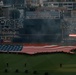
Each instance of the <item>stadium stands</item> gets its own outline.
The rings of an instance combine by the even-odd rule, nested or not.
[[[23,47],[22,45],[8,45],[10,44],[6,45],[0,44],[0,51],[3,52],[7,52],[7,51],[11,52],[12,50],[12,52],[17,51],[21,51]]]

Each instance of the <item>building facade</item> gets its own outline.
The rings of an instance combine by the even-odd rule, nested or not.
[[[76,29],[76,21],[75,23],[76,19],[76,0],[24,0],[24,6],[22,6],[22,4],[18,3],[20,4],[17,4],[18,0],[16,0],[13,8],[12,6],[8,7],[10,6],[5,6],[1,0],[0,8],[2,12],[0,12],[1,16],[0,17],[0,38],[4,40],[12,40],[12,38],[20,37],[18,36],[19,32],[18,30],[23,26],[22,24],[22,20],[25,19],[59,19],[64,20],[64,25],[63,23],[64,27],[63,25],[64,35],[68,34],[67,35],[74,33],[75,33]],[[21,15],[20,16],[18,19],[11,19],[9,15],[10,15],[10,10],[12,10],[15,9],[19,10]],[[34,6],[38,8],[34,11],[26,11],[26,13],[24,13],[25,8],[27,8],[34,7]],[[68,36],[69,37],[64,37],[64,39],[68,39],[70,37]],[[65,23],[65,22],[69,24],[67,26]],[[22,17],[26,14],[25,18]]]
[[[44,1],[43,4],[43,6],[48,7],[63,7],[67,9],[68,10],[75,10],[76,8],[76,1],[74,0],[67,0],[63,1],[59,0],[61,1],[57,0],[51,1],[53,0],[47,0],[49,1]]]
[[[2,15],[0,16],[0,38],[3,39],[5,41],[9,40],[9,41],[12,40],[12,38],[19,37],[17,36],[19,32],[18,32],[19,28],[21,28],[22,27],[22,22],[20,18],[23,18],[20,16],[20,18],[14,19],[10,17],[11,12],[10,11],[12,10],[13,11],[13,10],[19,10],[8,6],[3,5],[3,6],[0,6],[0,9],[1,9],[0,14]],[[14,12],[12,13],[13,16],[15,16],[13,15]],[[2,12],[1,11],[2,11]]]

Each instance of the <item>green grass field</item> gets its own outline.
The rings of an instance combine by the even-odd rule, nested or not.
[[[64,54],[60,53],[62,54],[57,53],[59,54],[51,54],[37,55],[33,56],[27,55],[13,54],[0,54],[0,75],[45,75],[45,72],[48,72],[48,75],[76,75],[76,55]],[[16,68],[17,69],[19,70],[19,73],[15,73]],[[64,64],[62,66],[62,68],[60,68],[60,63]],[[5,73],[5,69],[8,69],[8,73]],[[26,73],[23,71],[28,70],[28,72]],[[32,72],[37,71],[37,73],[35,74]],[[9,64],[7,68],[6,62],[7,63]],[[26,62],[26,66],[25,68],[25,64]]]

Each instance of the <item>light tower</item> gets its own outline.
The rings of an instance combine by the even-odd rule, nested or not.
[[[41,6],[43,6],[43,0],[39,0],[40,7]]]
[[[1,2],[0,0],[0,6],[3,6],[4,5],[2,0]]]

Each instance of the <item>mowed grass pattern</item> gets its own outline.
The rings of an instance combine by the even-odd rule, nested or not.
[[[48,75],[76,75],[76,55],[64,54],[60,53],[62,54],[57,53],[59,54],[50,54],[36,55],[31,56],[29,55],[12,54],[0,54],[0,75],[46,75],[43,73],[48,72]],[[19,70],[19,73],[15,73],[16,68],[17,69]],[[3,72],[5,71],[3,70],[8,69],[8,73]],[[62,63],[62,68],[60,68],[60,63]],[[28,73],[23,72],[26,70],[28,70]],[[37,74],[32,73],[35,71],[37,71]],[[6,62],[7,63],[9,64],[7,68]],[[26,67],[25,65],[26,63]]]

